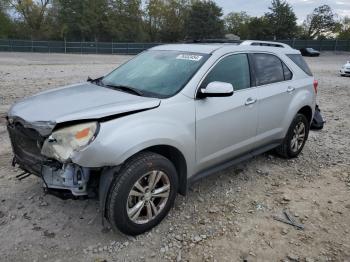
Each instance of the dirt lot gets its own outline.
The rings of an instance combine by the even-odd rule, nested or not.
[[[338,70],[349,58],[349,54],[333,54],[327,53],[318,58],[307,59],[320,84],[318,100],[327,123],[324,130],[310,133],[309,141],[300,157],[290,161],[283,160],[272,154],[265,154],[199,182],[192,187],[187,197],[178,197],[174,208],[166,219],[156,228],[150,232],[134,238],[102,229],[97,200],[62,200],[42,192],[40,179],[31,177],[19,182],[14,177],[22,171],[10,166],[12,156],[4,119],[0,119],[0,261],[160,261],[164,260],[195,261],[350,261],[350,89],[350,78],[338,77]],[[3,117],[11,104],[21,98],[45,89],[85,80],[88,76],[97,77],[109,71],[129,57],[118,56],[0,53],[0,115]],[[272,219],[273,214],[282,216],[283,209],[288,209],[306,228],[302,231]]]

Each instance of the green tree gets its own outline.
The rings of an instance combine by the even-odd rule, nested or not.
[[[0,38],[8,38],[12,31],[13,24],[7,12],[8,7],[8,3],[4,0],[0,0]]]
[[[82,11],[80,23],[80,28],[84,39],[88,40],[99,41],[104,36],[105,30],[105,25],[108,5],[106,0],[87,0],[83,1],[79,0],[82,2]]]
[[[81,29],[82,25],[81,24],[83,9],[83,1],[67,0],[54,0],[53,4],[57,10],[57,18],[59,26],[60,36],[65,39],[77,40],[81,40],[83,38],[83,34]]]
[[[147,30],[146,30],[149,36],[150,40],[152,42],[161,40],[160,39],[160,33],[162,29],[164,9],[166,8],[163,0],[148,0],[147,4],[146,5],[146,24]]]
[[[270,8],[269,6],[270,12],[266,13],[265,15],[270,26],[272,34],[274,39],[289,39],[294,37],[297,31],[297,18],[290,4],[283,0],[272,0],[272,5]]]
[[[208,1],[195,1],[190,8],[188,16],[185,23],[185,29],[187,38],[194,40],[198,40],[212,38],[219,38],[223,37],[224,31],[224,22],[221,18],[223,14],[221,8],[217,4],[210,0]]]
[[[343,40],[350,40],[350,18],[349,16],[345,16],[339,24],[338,37],[338,39]]]
[[[20,16],[25,26],[29,29],[31,38],[39,38],[42,33],[44,23],[47,16],[48,7],[49,3],[49,0],[42,0],[38,1],[30,0],[13,0],[9,2],[15,10]]]
[[[145,37],[144,32],[144,24],[142,19],[143,13],[141,6],[141,0],[109,0],[108,17],[108,29],[112,36],[114,40],[119,41],[143,41]]]
[[[249,35],[249,32],[248,25],[251,19],[251,17],[245,12],[232,12],[227,15],[226,15],[224,19],[226,32],[234,34],[238,36],[242,39],[247,39]]]
[[[163,16],[160,34],[161,41],[169,42],[173,42],[185,39],[185,30],[184,28],[190,5],[188,0],[169,0],[165,2]]]
[[[331,33],[335,30],[337,26],[337,21],[336,23],[337,16],[332,10],[330,6],[326,5],[322,5],[322,6],[315,8],[313,12],[307,16],[306,20],[303,23],[306,38],[313,39],[321,37],[322,35],[325,36]]]
[[[106,35],[107,12],[108,6],[107,0],[56,0],[53,5],[57,7],[57,22],[59,25],[61,37],[72,40],[95,41],[103,39]]]
[[[57,4],[57,0],[51,0],[50,6],[47,11],[47,18],[46,16],[44,27],[46,32],[44,36],[42,37],[45,37],[45,40],[62,40],[63,37],[61,29],[61,25],[59,19],[59,5]]]
[[[189,0],[149,0],[146,5],[146,14],[145,19],[147,26],[147,31],[149,35],[151,41],[156,41],[173,42],[183,40],[185,36],[185,32],[184,25],[186,18],[188,14],[190,4]]]
[[[266,16],[262,16],[262,17],[252,17],[248,25],[249,35],[248,39],[265,40],[271,40],[272,32],[271,26]]]

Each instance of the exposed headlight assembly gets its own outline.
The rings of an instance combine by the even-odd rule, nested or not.
[[[50,158],[56,159],[62,162],[66,162],[71,156],[73,152],[79,151],[91,143],[95,138],[97,134],[99,127],[98,122],[89,122],[87,123],[79,124],[59,129],[51,134],[45,141],[42,148],[41,153],[46,156]]]

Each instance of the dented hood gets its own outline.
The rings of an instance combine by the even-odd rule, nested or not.
[[[20,101],[12,106],[7,114],[10,121],[19,121],[24,125],[35,129],[44,136],[50,133],[56,124],[70,121],[81,120],[98,119],[110,116],[118,116],[119,114],[154,108],[160,106],[160,99],[154,98],[142,97],[92,84],[87,82],[47,91],[38,94]]]

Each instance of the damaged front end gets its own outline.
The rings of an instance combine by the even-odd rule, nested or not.
[[[16,164],[27,173],[36,175],[42,178],[47,189],[57,190],[65,189],[77,196],[95,194],[94,190],[98,188],[100,172],[106,167],[95,163],[90,169],[72,161],[82,155],[87,146],[94,141],[100,129],[100,123],[126,115],[156,108],[160,105],[161,99],[138,96],[91,83],[80,83],[47,91],[37,94],[19,101],[10,108],[7,114],[8,126],[8,131],[10,135],[14,156],[13,164]]]
[[[99,126],[98,122],[92,122],[58,127],[51,123],[28,123],[20,119],[8,118],[8,123],[7,127],[14,155],[13,165],[17,165],[23,170],[28,173],[41,177],[47,190],[68,190],[75,196],[83,196],[88,194],[88,185],[91,169],[83,167],[71,162],[71,156],[91,143],[95,138],[99,130]]]

